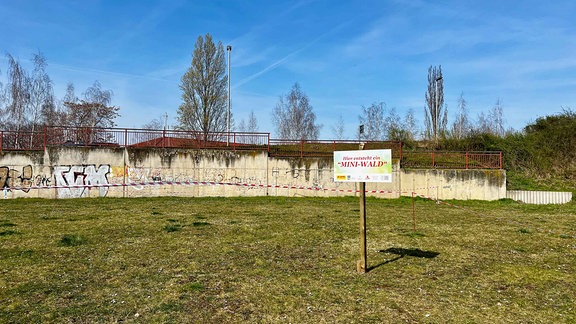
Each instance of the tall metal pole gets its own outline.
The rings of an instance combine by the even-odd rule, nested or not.
[[[437,140],[438,124],[438,116],[439,118],[438,109],[438,79],[436,79],[435,82],[435,111],[434,130],[434,134],[435,144],[437,144]]]
[[[435,78],[435,112],[434,129],[434,133],[435,141],[436,145],[438,141],[437,137],[438,133],[438,119],[440,118],[439,109],[439,104],[438,83],[441,79],[442,81],[442,76]]]
[[[231,90],[230,69],[231,71],[230,64],[230,56],[232,48],[232,46],[228,44],[227,48],[228,56],[228,103],[227,124],[227,146],[229,146],[230,139],[228,138],[230,137],[231,119],[230,114],[231,116]]]

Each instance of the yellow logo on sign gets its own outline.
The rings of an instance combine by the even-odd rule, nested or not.
[[[337,175],[336,178],[338,180],[346,180],[346,176],[344,175]]]

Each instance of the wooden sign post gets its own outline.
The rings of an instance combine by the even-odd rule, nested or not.
[[[359,151],[334,151],[334,182],[357,182],[359,185],[360,209],[360,259],[357,263],[357,272],[364,273],[368,272],[367,257],[366,218],[366,182],[392,182],[391,150],[363,150],[364,144],[360,143]]]
[[[366,207],[365,182],[359,182],[360,200],[360,259],[357,264],[357,271],[360,273],[367,273],[367,250],[366,227]]]
[[[366,207],[365,182],[359,182],[359,191],[360,229],[360,259],[357,264],[357,273],[367,273],[367,250],[366,227]],[[364,150],[364,143],[359,143],[359,150]]]

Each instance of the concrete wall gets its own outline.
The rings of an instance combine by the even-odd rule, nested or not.
[[[467,200],[471,199],[480,200],[498,200],[506,197],[506,174],[504,170],[414,170],[402,170],[401,175],[401,186],[403,194],[410,194],[414,192],[420,195],[438,199],[450,199]]]
[[[0,188],[5,198],[29,197],[62,198],[93,197],[209,196],[333,196],[356,195],[357,183],[333,182],[333,160],[329,158],[281,159],[268,157],[267,152],[239,152],[208,150],[52,147],[43,152],[3,152],[0,156]],[[395,162],[392,183],[367,183],[366,188],[373,196],[393,198],[403,195],[410,196],[412,192],[438,199],[475,199],[492,200],[505,198],[505,171],[498,170],[401,170]],[[109,185],[113,187],[86,188],[85,185]],[[49,187],[40,190],[36,187]]]

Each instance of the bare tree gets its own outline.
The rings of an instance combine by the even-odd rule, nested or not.
[[[227,131],[227,97],[228,99],[226,68],[223,45],[220,41],[215,45],[210,34],[206,34],[204,38],[200,35],[196,42],[191,65],[187,72],[182,76],[180,86],[183,101],[178,110],[178,120],[180,129],[201,131],[204,136],[204,141],[208,140],[208,134],[212,132],[221,133]]]
[[[428,88],[425,95],[426,101],[425,116],[426,136],[429,140],[433,140],[437,144],[439,137],[445,135],[447,123],[447,109],[444,105],[443,83],[443,79],[441,66],[436,67],[430,66],[428,70]]]
[[[344,139],[344,135],[345,129],[344,120],[342,114],[340,114],[338,119],[335,125],[333,126],[332,127],[332,131],[335,139],[338,140],[342,140]]]
[[[405,132],[400,117],[396,111],[395,107],[389,109],[387,114],[385,118],[386,132],[386,138],[389,140],[402,140]]]
[[[413,109],[409,109],[402,120],[401,116],[397,113],[395,108],[391,108],[388,112],[385,119],[386,135],[386,139],[390,140],[401,141],[406,142],[415,140],[417,131],[416,126],[416,122]]]
[[[75,87],[72,82],[68,82],[67,84],[65,93],[62,99],[57,100],[57,108],[53,118],[52,116],[47,124],[51,126],[69,126],[73,124],[71,120],[70,111],[68,105],[73,104],[79,103],[80,99],[76,96],[75,91]]]
[[[25,71],[18,61],[13,58],[10,54],[7,54],[8,62],[8,86],[7,90],[8,104],[5,111],[7,119],[7,128],[12,129],[18,132],[27,126],[28,122],[27,118],[28,112],[28,105],[30,98],[30,84],[29,79]],[[17,142],[15,147],[19,147]]]
[[[52,123],[56,115],[56,108],[53,91],[52,81],[45,70],[47,65],[46,59],[44,57],[41,53],[38,53],[33,55],[34,70],[30,78],[30,90],[29,88],[30,98],[29,103],[30,107],[29,109],[31,116],[32,132],[41,124],[47,125]]]
[[[95,81],[93,85],[86,90],[83,94],[84,99],[74,102],[65,102],[64,104],[68,109],[68,122],[70,126],[81,127],[113,127],[116,125],[114,119],[119,116],[118,112],[120,108],[115,106],[110,106],[111,100],[113,94],[111,90],[103,90],[99,82]]]
[[[382,103],[374,103],[368,107],[362,106],[362,113],[359,117],[359,121],[361,125],[364,125],[364,132],[359,138],[370,141],[384,140],[386,136],[387,124],[384,116],[385,110],[385,104],[381,102]]]
[[[417,124],[416,119],[414,115],[414,111],[411,107],[407,112],[404,118],[404,129],[406,133],[407,140],[415,140],[418,134]]]
[[[104,105],[109,105],[112,99],[113,93],[111,90],[103,90],[100,83],[97,81],[95,81],[92,86],[91,86],[83,93],[84,101],[94,103],[98,103]]]
[[[161,119],[157,118],[155,118],[143,125],[142,126],[143,129],[152,130],[160,130],[164,129],[164,123]]]
[[[492,128],[490,124],[489,118],[483,113],[485,112],[479,112],[477,116],[476,127],[475,125],[474,131],[478,133],[490,133],[492,132]]]
[[[498,99],[492,109],[486,113],[480,112],[477,117],[476,124],[473,130],[477,133],[485,133],[490,134],[501,137],[505,135],[506,132],[504,128],[503,110],[500,98]]]
[[[247,125],[247,131],[253,133],[258,132],[258,124],[254,111],[252,110],[249,115]]]
[[[4,114],[5,114],[4,110],[6,103],[6,93],[2,81],[0,81],[0,125],[4,125]],[[0,76],[1,74],[1,69],[0,71]]]
[[[298,140],[313,140],[318,139],[319,133],[322,126],[315,123],[316,117],[313,108],[310,104],[308,96],[302,91],[298,83],[295,83],[289,93],[284,97],[281,96],[273,112],[273,121],[276,127],[276,131],[278,136],[283,139]]]
[[[238,127],[238,131],[243,132],[249,132],[253,133],[258,132],[258,123],[255,115],[253,111],[251,111],[248,118],[248,121],[245,121],[243,118],[240,122]]]
[[[239,124],[238,127],[238,131],[241,132],[247,132],[247,128],[246,123],[244,119],[241,119]]]
[[[494,135],[499,136],[504,136],[505,131],[504,130],[503,110],[501,100],[498,98],[495,104],[489,114],[489,118],[492,126],[491,131]]]
[[[247,123],[243,118],[240,122],[238,129],[239,132],[250,133],[254,133],[258,132],[258,125],[256,117],[254,111],[250,111]],[[258,135],[241,135],[237,140],[244,143],[254,143],[254,144],[258,143]]]
[[[70,109],[69,120],[69,125],[76,127],[113,127],[116,125],[114,119],[119,116],[118,112],[119,108],[114,106],[107,106],[100,103],[89,102],[82,100],[78,103],[66,103],[66,106]]]
[[[67,86],[64,98],[63,97],[63,102],[69,102],[74,103],[78,102],[79,99],[76,97],[75,92],[75,88],[73,83],[69,82],[67,85]]]
[[[464,138],[468,134],[470,130],[470,123],[468,119],[467,103],[463,96],[462,92],[458,100],[458,115],[456,116],[456,120],[453,124],[452,129],[452,133],[455,138],[460,139]]]
[[[151,121],[143,125],[142,128],[150,130],[167,130],[168,128],[168,114],[166,113],[160,118],[155,118],[151,120]]]

